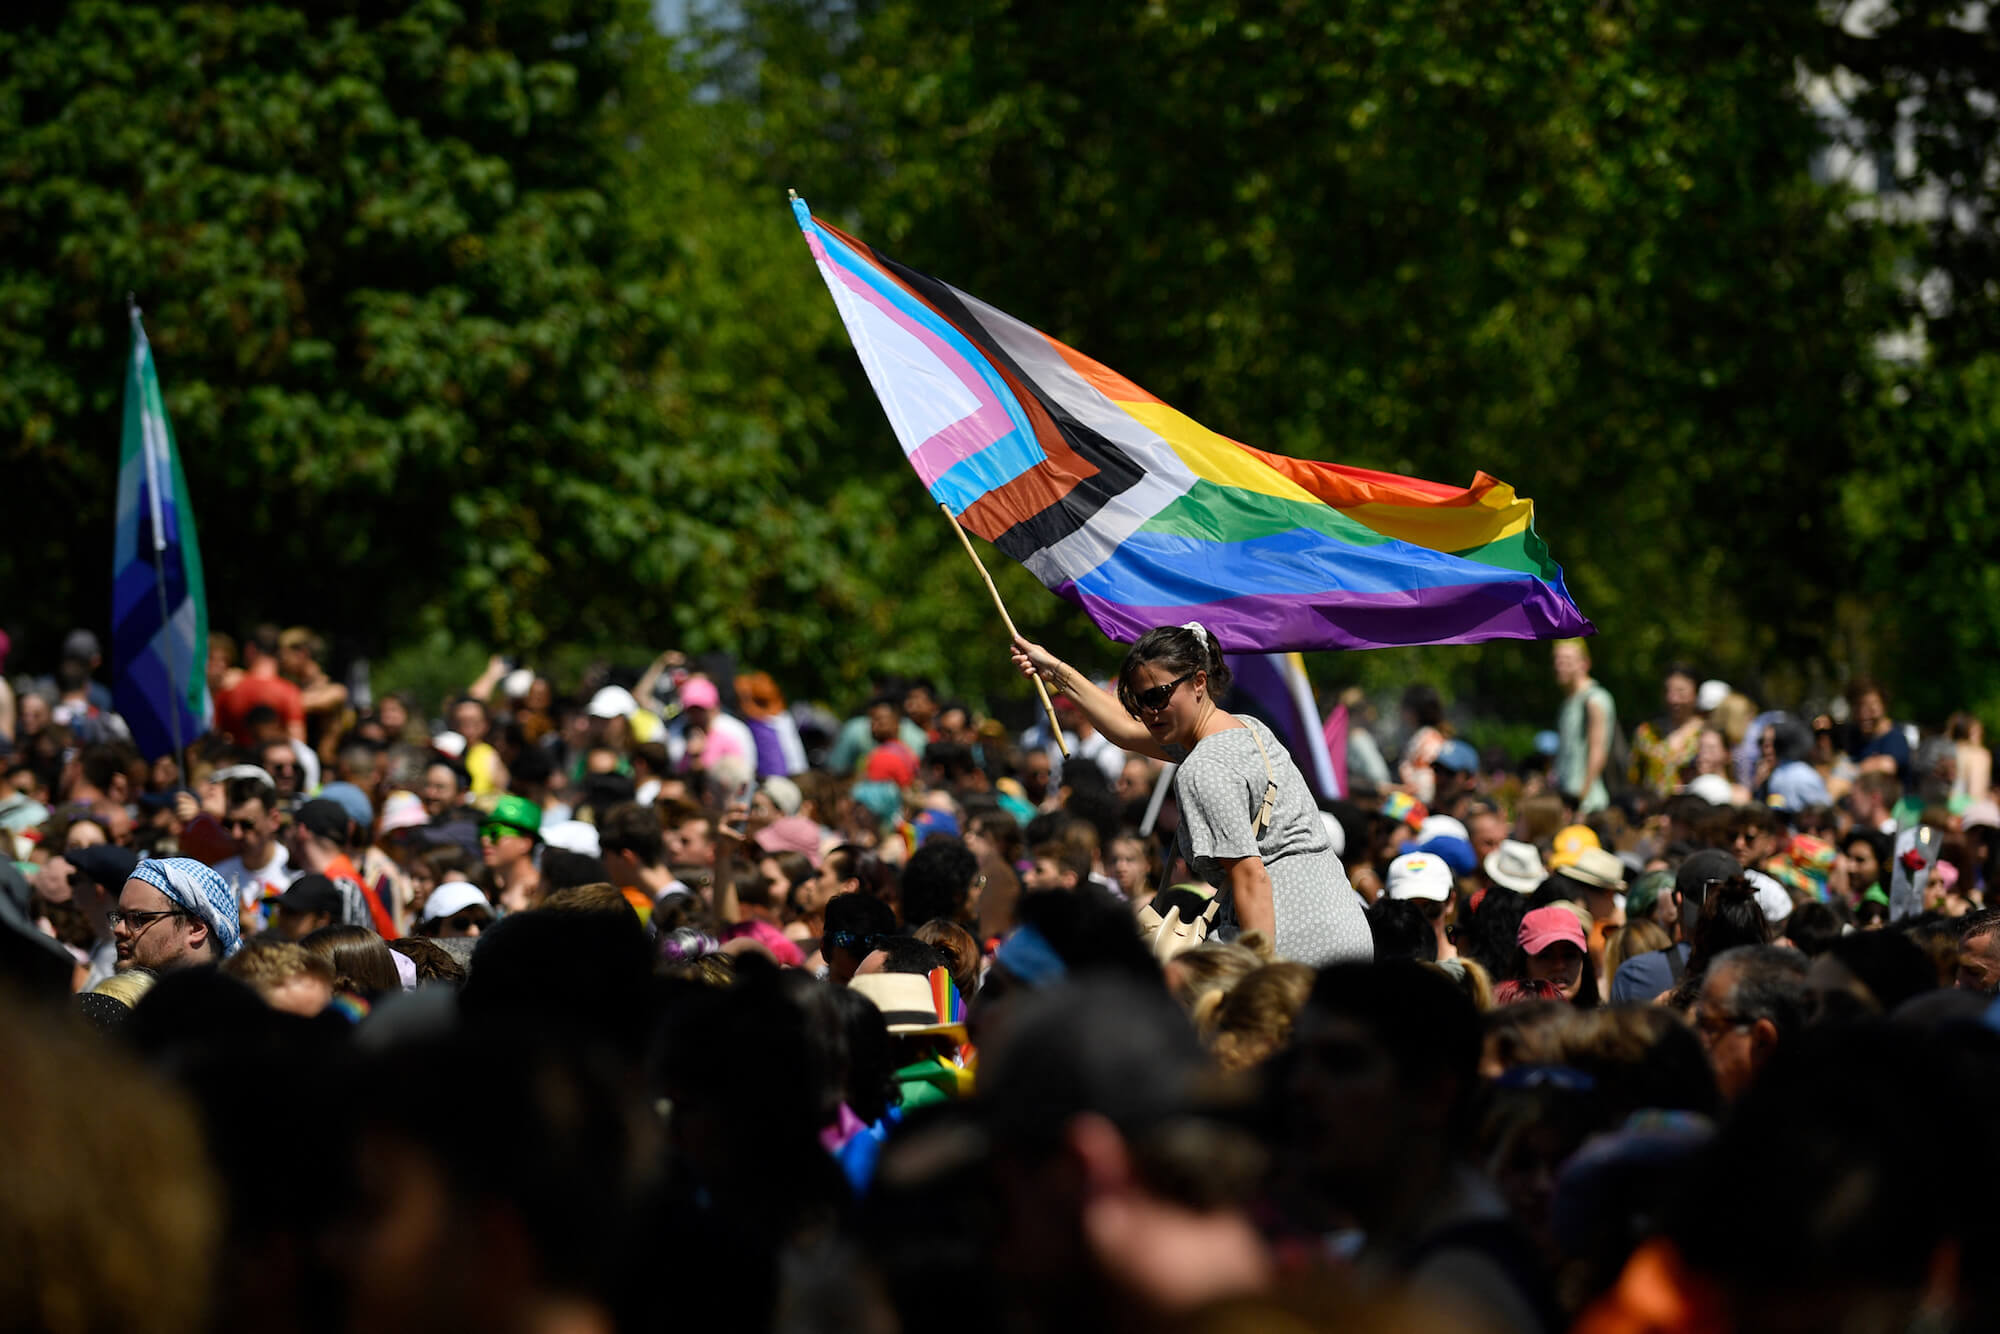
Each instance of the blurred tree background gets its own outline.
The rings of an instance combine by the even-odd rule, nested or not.
[[[87,0],[0,17],[0,442],[16,498],[0,616],[28,655],[105,614],[126,291],[141,300],[199,512],[217,627],[305,621],[353,650],[438,656],[454,643],[547,657],[557,646],[729,648],[800,692],[852,700],[873,671],[926,671],[956,689],[1013,696],[1001,641],[971,571],[897,450],[783,203],[789,185],[840,226],[1089,352],[1223,433],[1269,449],[1463,483],[1483,467],[1538,500],[1538,524],[1601,633],[1592,650],[1632,721],[1654,707],[1658,669],[1678,658],[1778,703],[1825,692],[1851,670],[1884,674],[1919,719],[1970,703],[2000,714],[2000,566],[1992,559],[2000,264],[1992,238],[1995,48],[1946,4],[1904,3],[1866,30],[1800,4],[1409,0],[1079,6],[1046,0],[751,0],[657,17],[642,0],[373,0],[152,6]],[[1322,686],[1429,680],[1488,715],[1538,720],[1555,707],[1542,644],[1316,656]],[[1812,168],[1841,140],[1902,144],[1908,175],[1952,192],[1944,212],[1888,208]],[[992,566],[1023,628],[1108,671],[1117,657],[1082,617],[995,554]],[[1847,114],[1836,123],[1807,104],[1806,76],[1840,69]]]

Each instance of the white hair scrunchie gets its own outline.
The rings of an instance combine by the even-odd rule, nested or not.
[[[1195,633],[1198,639],[1207,644],[1213,644],[1213,636],[1200,621],[1191,621],[1180,627]]]

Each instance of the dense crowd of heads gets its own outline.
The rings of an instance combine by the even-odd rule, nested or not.
[[[1162,764],[1112,748],[1075,709],[1020,733],[923,682],[888,681],[850,718],[787,702],[769,676],[675,656],[558,685],[498,660],[460,696],[425,702],[334,680],[311,633],[262,628],[213,654],[214,730],[164,762],[137,756],[97,682],[97,645],[79,631],[52,679],[15,678],[0,703],[9,756],[0,804],[0,1081],[0,1330],[642,1330],[719,1321],[744,1329],[1084,1328],[1679,1331],[1985,1329],[2000,1323],[1991,1216],[1946,1144],[1999,1116],[2000,830],[1979,723],[1959,716],[1930,734],[1892,720],[1878,685],[1796,718],[1674,668],[1658,716],[1627,727],[1577,644],[1554,651],[1565,712],[1530,755],[1479,752],[1434,688],[1410,686],[1392,719],[1345,698],[1323,824],[1365,909],[1375,961],[1314,968],[1281,957],[1262,931],[1166,945],[1140,927],[1209,893],[1174,858],[1175,792]]]

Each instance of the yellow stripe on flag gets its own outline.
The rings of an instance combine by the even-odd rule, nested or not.
[[[1517,499],[1511,486],[1502,483],[1489,490],[1477,504],[1462,506],[1408,506],[1374,503],[1345,508],[1342,512],[1383,535],[1442,552],[1463,552],[1526,532],[1532,519],[1533,501]]]
[[[1199,478],[1219,485],[1240,488],[1267,495],[1314,504],[1323,502],[1238,446],[1165,403],[1153,402],[1120,402],[1116,405],[1170,444],[1190,470]]]

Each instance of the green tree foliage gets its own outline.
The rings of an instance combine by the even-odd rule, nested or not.
[[[1954,707],[1974,707],[1990,721],[2000,717],[2000,570],[1992,556],[2000,541],[2000,491],[1994,487],[1992,462],[2000,434],[2000,209],[2000,33],[1982,7],[1932,0],[1906,0],[1893,6],[1851,7],[1865,22],[1832,29],[1819,68],[1844,97],[1851,118],[1835,130],[1846,146],[1885,170],[1866,212],[1874,228],[1912,233],[1897,289],[1901,305],[1897,326],[1921,334],[1921,354],[1884,366],[1868,418],[1867,446],[1846,482],[1845,506],[1862,561],[1856,589],[1879,671],[1898,682],[1912,716],[1935,720]]]
[[[1986,354],[1892,369],[1868,415],[1877,429],[1845,483],[1844,507],[1862,569],[1855,589],[1866,627],[1854,641],[1855,659],[1896,685],[1899,713],[1936,724],[1955,709],[1971,709],[1988,719],[2000,717],[2000,566],[1992,555],[2000,544],[2000,486],[1996,486],[1993,462],[2000,439],[2000,355]]]
[[[1887,177],[1872,184],[1887,197],[1914,191],[1927,198],[1902,200],[1903,211],[1922,230],[1924,244],[1916,260],[1944,277],[1948,298],[1921,311],[1914,283],[1903,289],[1906,313],[1924,320],[1927,339],[1940,361],[1951,364],[1979,357],[2000,342],[2000,142],[2000,35],[1981,7],[1955,0],[1904,0],[1892,6],[1840,5],[1816,64],[1852,119],[1831,128],[1847,148],[1868,155]]]
[[[1842,221],[1842,200],[1807,174],[1820,132],[1793,89],[1794,61],[1818,51],[1826,33],[1808,9],[1790,5],[1481,5],[1420,0],[1095,6],[989,0],[948,7],[888,2],[843,27],[785,0],[765,0],[727,28],[726,86],[758,107],[772,173],[811,183],[815,205],[869,239],[1090,351],[1217,429],[1268,448],[1462,482],[1483,467],[1538,498],[1541,526],[1601,631],[1599,665],[1638,695],[1670,657],[1694,657],[1756,688],[1773,662],[1802,662],[1823,651],[1836,596],[1852,575],[1839,484],[1857,451],[1856,414],[1870,398],[1868,338],[1886,319],[1885,242]],[[1502,646],[1362,656],[1321,666],[1332,677],[1427,673],[1535,710],[1551,703],[1543,648]]]
[[[920,569],[958,555],[883,431],[833,421],[851,354],[775,185],[745,151],[747,107],[699,94],[638,0],[147,6],[89,1],[7,19],[0,87],[0,449],[37,496],[0,558],[0,577],[20,590],[7,615],[45,657],[62,630],[106,605],[126,291],[142,301],[202,520],[219,629],[263,619],[311,622],[368,651],[463,640],[529,654],[567,643],[729,649],[806,687],[859,691],[871,670],[944,671],[977,633],[996,676],[1006,659],[961,570],[932,581]]]
[[[0,438],[24,499],[0,572],[19,593],[9,611],[47,633],[106,604],[124,294],[134,291],[143,307],[201,519],[220,627],[255,617],[313,622],[374,645],[440,621],[501,644],[600,631],[618,594],[578,572],[633,560],[651,538],[628,498],[679,480],[690,460],[659,434],[659,404],[673,395],[659,358],[672,330],[650,291],[614,281],[630,232],[606,184],[614,176],[607,107],[653,38],[638,0],[545,0],[544,4],[146,5],[85,1],[14,11],[0,64]]]
[[[618,190],[630,201],[637,248],[675,322],[675,337],[664,355],[665,375],[686,391],[662,403],[662,434],[697,445],[701,467],[675,490],[656,492],[671,553],[657,577],[675,592],[663,622],[689,650],[727,649],[798,687],[856,698],[879,672],[926,674],[958,687],[1003,684],[1008,659],[989,606],[944,521],[907,467],[868,388],[786,203],[784,185],[748,147],[757,140],[755,108],[742,100],[716,97],[700,65],[675,59],[655,65],[635,87],[625,117],[630,148]],[[1041,589],[1022,574],[1018,591]]]
[[[1894,631],[1877,669],[1992,700],[1991,618],[1966,617],[1947,672],[1918,652],[1918,620],[1992,588],[1977,553],[1993,506],[1973,485],[1996,398],[1974,351],[1884,372],[1871,340],[1907,321],[1912,260],[1980,277],[1970,241],[1913,237],[1807,173],[1824,132],[1798,96],[1798,70],[1861,65],[1851,40],[1810,8],[1787,4],[1228,0],[1129,6],[998,0],[740,0],[670,42],[651,30],[645,0],[528,0],[150,5],[82,1],[0,20],[0,452],[38,497],[0,558],[15,623],[49,636],[104,603],[125,291],[139,294],[185,452],[222,619],[308,620],[369,649],[466,640],[531,654],[551,642],[731,649],[801,688],[849,693],[879,667],[1015,694],[990,608],[943,521],[901,459],[782,201],[788,184],[857,235],[1085,349],[1224,433],[1272,449],[1460,482],[1482,467],[1538,499],[1541,527],[1601,632],[1598,665],[1638,713],[1663,662],[1683,657],[1774,697],[1807,686]],[[1500,644],[1321,659],[1323,682],[1426,678],[1517,718],[1553,708],[1543,646]],[[1865,72],[1883,107],[1920,75],[1974,87],[1972,50],[1925,20]],[[1023,629],[1106,668],[1116,656],[1081,616],[988,552]]]

